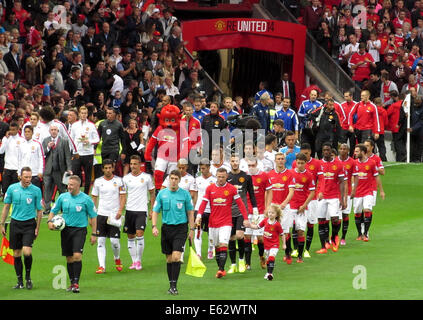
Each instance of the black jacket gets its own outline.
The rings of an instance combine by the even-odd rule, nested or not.
[[[320,136],[321,138],[333,141],[338,138],[341,131],[340,120],[339,122],[339,117],[335,109],[331,110],[327,109],[324,105],[311,113],[311,116],[315,119],[317,136]]]
[[[110,122],[106,119],[99,124],[98,131],[100,137],[103,141],[102,146],[102,154],[112,153],[119,152],[119,144],[122,144],[122,149],[121,154],[126,154],[126,149],[123,125],[117,120]]]

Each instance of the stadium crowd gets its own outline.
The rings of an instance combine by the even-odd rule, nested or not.
[[[201,234],[209,228],[213,242],[209,243],[208,258],[215,256],[219,267],[218,278],[227,275],[224,269],[228,252],[232,263],[229,272],[243,272],[251,266],[252,244],[256,238],[262,269],[267,268],[266,280],[272,280],[275,254],[266,239],[271,229],[267,224],[284,212],[279,230],[284,236],[285,261],[290,264],[295,256],[299,264],[309,255],[314,225],[318,224],[321,249],[317,252],[324,255],[330,247],[335,253],[345,242],[352,197],[359,240],[367,241],[377,189],[385,197],[378,174],[384,174],[382,160],[386,160],[383,141],[384,129],[393,131],[398,162],[404,160],[404,115],[401,95],[391,84],[390,73],[372,73],[374,81],[363,83],[360,102],[353,102],[351,92],[344,92],[345,102],[337,103],[330,92],[323,93],[315,86],[307,88],[297,109],[295,86],[284,72],[276,92],[268,92],[266,82],[261,82],[251,106],[245,107],[241,97],[217,99],[218,95],[206,88],[203,69],[198,61],[188,62],[185,55],[180,23],[162,1],[117,0],[75,1],[16,1],[1,1],[0,60],[2,86],[0,90],[0,153],[4,155],[2,167],[2,190],[6,204],[16,204],[7,188],[24,182],[23,173],[31,172],[31,183],[43,190],[44,214],[49,215],[49,228],[53,229],[52,220],[54,214],[70,210],[64,201],[73,201],[66,192],[66,177],[71,176],[71,195],[78,195],[80,183],[98,206],[98,219],[93,226],[93,237],[98,237],[98,274],[106,271],[106,238],[110,238],[117,271],[123,268],[120,258],[120,223],[108,220],[111,211],[118,214],[111,220],[119,220],[125,209],[132,212],[125,220],[124,230],[128,235],[128,247],[132,260],[131,269],[140,270],[147,216],[156,212],[181,209],[177,201],[173,208],[160,190],[176,185],[189,192],[183,195],[194,201],[183,210],[198,212],[195,227],[189,222],[197,251],[201,256]],[[216,129],[235,134],[238,114],[248,115],[245,127],[265,131],[264,146],[258,146],[256,139],[244,142],[242,153],[225,156],[222,146],[211,144]],[[406,91],[412,91],[412,107],[413,161],[421,161],[423,126],[422,100],[419,96],[420,84],[413,86],[408,77],[403,82]],[[164,120],[181,123],[182,140],[187,142],[172,160],[159,152],[161,144],[171,138],[163,135],[168,124]],[[63,249],[63,239],[75,236],[68,233],[62,240],[63,253],[67,258],[72,291],[79,292],[79,276],[82,268],[81,255],[72,255],[76,247]],[[168,273],[173,295],[179,273],[179,262],[168,258]],[[226,187],[226,180],[237,187],[229,187],[216,199],[210,187]],[[18,288],[22,288],[22,263],[18,254],[15,258],[18,277]],[[353,62],[353,54],[349,62],[356,75],[365,69],[362,62]],[[200,163],[189,162],[191,151],[202,158]],[[219,211],[215,206],[236,205],[237,209]],[[232,233],[221,235],[217,229],[230,226]],[[238,268],[235,261],[237,241],[240,258]],[[352,185],[353,175],[366,182]],[[191,134],[201,128],[204,134],[192,138]],[[86,227],[88,222],[75,221],[77,227]],[[362,56],[367,49],[359,46],[358,55]],[[395,61],[401,61],[400,52],[395,51]],[[230,212],[229,226],[227,216],[215,218]],[[92,219],[95,215],[91,209],[87,214]],[[24,246],[31,246],[33,239],[29,239]],[[54,205],[57,190],[61,194]],[[173,250],[162,248],[170,256]],[[377,143],[380,157],[375,155]],[[342,237],[338,236],[342,221]],[[333,235],[329,236],[330,221]],[[27,257],[24,263],[33,264]],[[140,182],[134,181],[142,174]],[[4,210],[1,223],[5,222]]]

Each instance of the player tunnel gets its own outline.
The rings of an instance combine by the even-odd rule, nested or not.
[[[259,81],[266,80],[272,85],[279,80],[282,72],[287,72],[291,74],[291,80],[296,83],[297,94],[302,92],[304,85],[304,67],[306,30],[305,26],[280,21],[257,19],[233,18],[223,19],[199,20],[184,22],[183,27],[184,40],[189,51],[199,51],[204,52],[212,50],[231,49],[232,69],[231,67],[232,95],[240,95],[245,98],[252,93],[257,91]]]

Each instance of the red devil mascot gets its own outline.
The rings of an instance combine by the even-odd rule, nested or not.
[[[165,105],[158,116],[160,124],[154,132],[147,145],[145,152],[145,159],[148,163],[152,161],[152,152],[156,145],[158,146],[157,153],[157,157],[155,162],[154,177],[156,190],[160,190],[162,186],[165,172],[170,173],[172,170],[177,169],[177,161],[181,158],[188,158],[188,135],[185,128],[180,125],[181,116],[180,109],[174,105]]]

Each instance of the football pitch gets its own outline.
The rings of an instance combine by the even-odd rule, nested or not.
[[[0,300],[48,300],[52,299],[65,300],[107,300],[111,299],[164,300],[245,300],[276,300],[305,299],[332,300],[355,299],[363,300],[376,299],[423,299],[423,273],[420,268],[423,257],[420,243],[423,223],[423,165],[388,164],[385,175],[382,179],[386,195],[386,200],[378,199],[370,232],[370,242],[355,241],[357,233],[353,215],[351,214],[346,246],[341,246],[337,254],[331,251],[322,257],[315,254],[320,244],[316,225],[311,252],[312,258],[305,259],[305,263],[288,265],[282,261],[283,251],[278,252],[273,282],[262,279],[266,271],[259,266],[258,249],[252,252],[252,270],[228,275],[222,279],[215,279],[217,268],[215,260],[207,260],[206,242],[203,238],[203,257],[207,270],[203,278],[195,278],[185,274],[186,263],[182,265],[178,284],[179,296],[167,296],[168,282],[164,255],[160,253],[160,238],[153,238],[149,220],[145,235],[145,246],[142,271],[129,270],[130,260],[127,248],[127,237],[122,232],[121,247],[121,258],[125,268],[121,273],[115,270],[110,243],[107,239],[107,257],[106,274],[96,275],[95,271],[98,265],[96,247],[90,245],[88,237],[84,249],[82,273],[80,282],[81,294],[73,294],[60,287],[60,274],[66,270],[65,258],[61,256],[59,232],[48,230],[45,218],[42,223],[39,238],[34,242],[33,253],[34,257],[32,275],[34,286],[33,290],[13,290],[16,280],[13,266],[0,261]],[[185,254],[185,262],[188,262],[188,248]],[[230,262],[228,257],[227,269]]]

